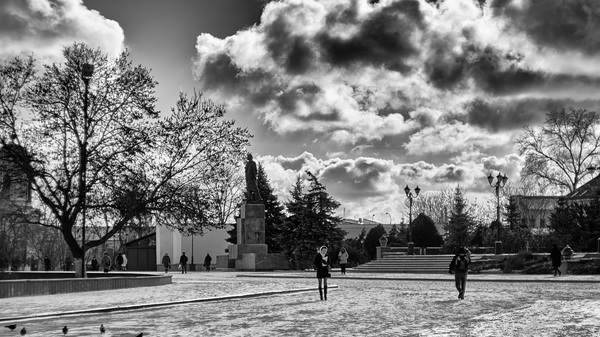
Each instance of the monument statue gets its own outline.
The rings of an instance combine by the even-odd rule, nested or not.
[[[258,201],[262,201],[259,191],[257,181],[257,166],[253,159],[252,154],[248,153],[247,156],[247,162],[245,168],[245,175],[247,191],[247,201],[249,202]]]

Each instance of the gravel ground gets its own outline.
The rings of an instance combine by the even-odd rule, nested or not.
[[[275,295],[179,305],[159,308],[57,317],[46,319],[17,321],[19,328],[12,332],[5,328],[0,329],[0,336],[18,336],[21,326],[27,326],[27,336],[62,336],[61,327],[69,325],[69,336],[100,336],[98,327],[103,323],[108,331],[101,336],[136,336],[141,331],[147,336],[442,336],[600,336],[600,278],[596,276],[569,276],[557,278],[551,276],[491,275],[470,275],[465,300],[458,301],[452,275],[386,274],[349,274],[345,277],[335,277],[329,281],[340,288],[329,290],[329,301],[320,301],[313,273],[198,273],[174,274],[173,285],[95,292],[0,299],[0,317],[14,317],[95,308],[100,308],[269,291],[315,287],[313,291],[282,295]]]

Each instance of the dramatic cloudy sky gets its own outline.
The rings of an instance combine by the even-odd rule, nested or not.
[[[474,195],[492,196],[485,176],[500,171],[517,183],[523,161],[512,144],[524,125],[540,125],[551,107],[572,106],[597,110],[600,99],[600,2],[593,0],[448,0],[444,1],[406,0],[287,0],[273,1],[245,0],[3,0],[0,4],[0,57],[33,51],[39,59],[60,60],[60,48],[79,40],[115,53],[127,46],[134,62],[150,68],[160,84],[157,90],[160,110],[167,112],[180,90],[205,92],[206,97],[227,105],[230,115],[254,134],[251,150],[266,169],[273,186],[284,201],[296,176],[308,169],[319,177],[338,201],[347,218],[370,217],[382,222],[389,222],[388,211],[397,223],[405,210],[403,186],[420,186],[424,192],[454,187],[458,184]]]

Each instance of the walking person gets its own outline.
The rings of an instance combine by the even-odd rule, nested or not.
[[[328,248],[325,246],[321,246],[319,250],[315,257],[314,262],[315,267],[317,272],[318,286],[319,291],[321,300],[327,300],[327,278],[331,277],[330,271],[331,269],[331,262],[328,253],[327,254]]]
[[[553,246],[550,255],[554,272],[554,276],[561,276],[561,272],[559,269],[562,263],[562,256],[557,244],[553,244]]]
[[[108,273],[109,270],[112,262],[110,257],[106,251],[103,256],[101,261],[101,265],[104,271],[104,273]]]
[[[187,266],[188,258],[185,253],[184,251],[180,257],[179,263],[181,267],[181,270],[182,274],[185,273],[187,273]]]
[[[169,268],[170,270],[171,261],[170,256],[169,258],[168,253],[165,253],[165,254],[162,259],[162,263],[165,269],[165,273],[168,273]]]
[[[466,283],[468,271],[468,267],[471,261],[471,255],[469,250],[461,246],[456,254],[453,258],[451,262],[449,267],[449,271],[452,275],[453,271],[455,275],[455,284],[458,291],[459,292],[458,299],[464,299],[464,295],[466,288]]]
[[[95,256],[92,259],[91,263],[91,267],[93,271],[98,271],[99,267],[99,264]]]
[[[344,275],[346,274],[346,268],[347,262],[349,255],[345,248],[346,247],[342,247],[338,255],[338,259],[340,264],[341,270],[341,274]]]
[[[116,258],[116,267],[118,271],[120,271],[122,270],[123,260],[123,256],[121,252],[119,252]]]
[[[126,253],[122,253],[122,257],[123,261],[122,260],[121,268],[123,271],[127,271],[127,262],[128,264],[127,258],[125,254]]]
[[[50,271],[51,269],[51,262],[48,256],[45,256],[44,261],[45,271]]]
[[[204,265],[206,269],[206,271],[210,271],[212,262],[212,258],[208,252],[204,260]]]

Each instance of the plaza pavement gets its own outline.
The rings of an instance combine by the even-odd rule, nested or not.
[[[135,336],[141,331],[146,336],[353,336],[565,336],[588,336],[600,334],[600,275],[562,275],[478,274],[469,275],[465,301],[457,301],[452,274],[370,274],[349,272],[343,276],[335,269],[330,284],[329,301],[319,301],[314,272],[193,272],[187,274],[173,273],[173,284],[166,286],[0,299],[0,336],[17,336],[21,326],[27,326],[29,336],[63,335],[60,330],[65,325],[70,327],[69,336],[100,336],[99,325],[104,324],[108,331],[102,336]],[[12,332],[2,326],[15,322],[20,327]]]

